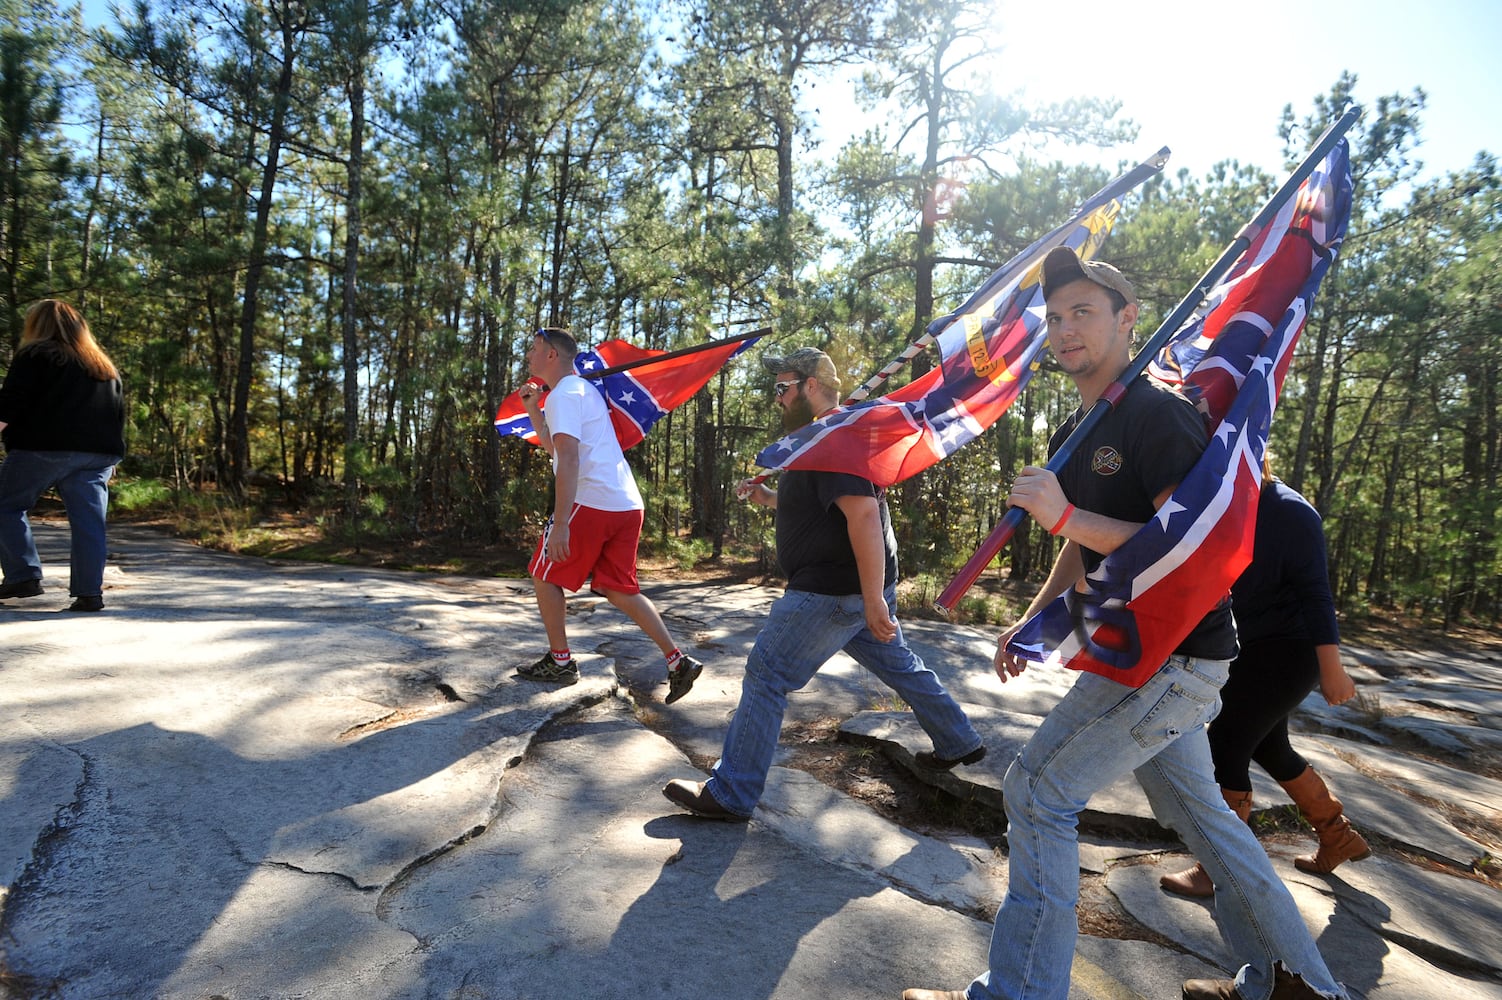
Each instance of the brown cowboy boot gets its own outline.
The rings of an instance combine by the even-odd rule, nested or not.
[[[1208,898],[1213,896],[1214,888],[1210,878],[1202,865],[1197,863],[1192,867],[1179,872],[1164,875],[1160,877],[1160,887],[1168,893],[1194,898]],[[1221,792],[1227,804],[1243,822],[1248,822],[1252,806],[1252,792],[1221,788]]]
[[[1297,857],[1294,865],[1301,871],[1317,874],[1329,874],[1344,861],[1365,859],[1371,852],[1369,846],[1344,816],[1342,803],[1332,795],[1318,773],[1311,766],[1295,779],[1280,784],[1313,827],[1319,838],[1318,853]]]
[[[1189,980],[1182,984],[1182,1000],[1246,1000],[1235,988],[1234,980]],[[1286,971],[1280,966],[1275,967],[1274,988],[1269,1000],[1324,1000],[1322,995],[1304,983],[1300,977]]]

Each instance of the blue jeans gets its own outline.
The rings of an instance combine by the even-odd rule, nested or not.
[[[931,740],[937,755],[947,758],[962,757],[983,743],[962,709],[922,660],[908,647],[900,629],[891,643],[880,642],[866,627],[862,595],[829,596],[790,589],[774,602],[747,660],[739,703],[707,786],[710,794],[727,810],[749,816],[760,799],[775,752],[789,694],[804,687],[825,662],[842,649],[904,699]],[[895,609],[895,591],[889,588],[883,596],[889,609]]]
[[[71,528],[70,593],[74,596],[101,596],[106,554],[105,524],[108,499],[107,484],[120,457],[89,452],[10,450],[0,468],[0,566],[6,584],[42,578],[42,568],[30,527],[28,512],[47,488],[55,487],[66,509]]]
[[[1130,772],[1135,773],[1159,822],[1177,832],[1212,877],[1218,923],[1236,957],[1248,963],[1236,976],[1237,990],[1247,1000],[1267,1000],[1273,989],[1274,962],[1279,962],[1324,996],[1346,996],[1326,967],[1295,903],[1248,826],[1229,810],[1215,782],[1205,726],[1219,710],[1219,691],[1228,676],[1228,661],[1173,656],[1143,687],[1134,690],[1097,674],[1081,673],[1072,689],[1047,716],[1006,772],[1003,791],[1008,822],[1009,886],[994,925],[987,971],[968,986],[967,1000],[1066,1000],[1078,928],[1076,912],[1079,885],[1078,816],[1093,793]]]

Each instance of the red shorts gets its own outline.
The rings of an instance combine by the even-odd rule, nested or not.
[[[527,569],[534,578],[554,584],[568,591],[578,591],[592,574],[591,591],[609,590],[629,594],[640,593],[636,570],[638,544],[644,518],[642,510],[606,511],[575,504],[568,519],[570,556],[566,561],[556,562],[547,557],[546,546],[553,522],[550,518]]]

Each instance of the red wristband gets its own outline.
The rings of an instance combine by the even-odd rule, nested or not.
[[[1053,527],[1049,529],[1050,535],[1057,536],[1076,509],[1074,504],[1069,503],[1062,514]]]

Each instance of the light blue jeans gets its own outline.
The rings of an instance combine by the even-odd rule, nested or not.
[[[0,466],[0,563],[4,583],[18,583],[42,578],[43,572],[30,527],[28,512],[47,488],[55,487],[69,517],[71,543],[69,592],[74,596],[102,596],[102,581],[107,551],[106,538],[107,484],[120,457],[89,452],[9,450]]]
[[[724,742],[721,759],[715,765],[707,785],[710,794],[725,808],[740,815],[750,815],[760,799],[775,752],[789,694],[804,687],[826,661],[842,649],[894,691],[909,705],[941,758],[958,758],[978,748],[983,742],[962,709],[922,660],[908,647],[900,628],[893,642],[882,643],[867,629],[861,595],[831,596],[788,589],[774,604],[747,660],[740,699]],[[889,588],[883,596],[889,609],[895,609],[895,591]]]
[[[1248,826],[1229,810],[1215,782],[1205,725],[1220,711],[1219,692],[1228,675],[1228,661],[1173,656],[1142,688],[1132,689],[1093,673],[1081,673],[1072,689],[1047,716],[1009,768],[1004,780],[1004,801],[1008,820],[1009,886],[994,925],[987,971],[968,986],[967,1000],[1066,1000],[1078,929],[1076,910],[1079,886],[1078,816],[1093,793],[1131,771],[1142,786],[1157,820],[1177,833],[1206,869],[1216,887],[1216,915],[1224,936],[1237,958],[1248,963],[1236,975],[1237,990],[1245,1000],[1269,1000],[1277,961],[1322,995],[1343,998],[1346,994],[1332,978],[1293,900]]]

